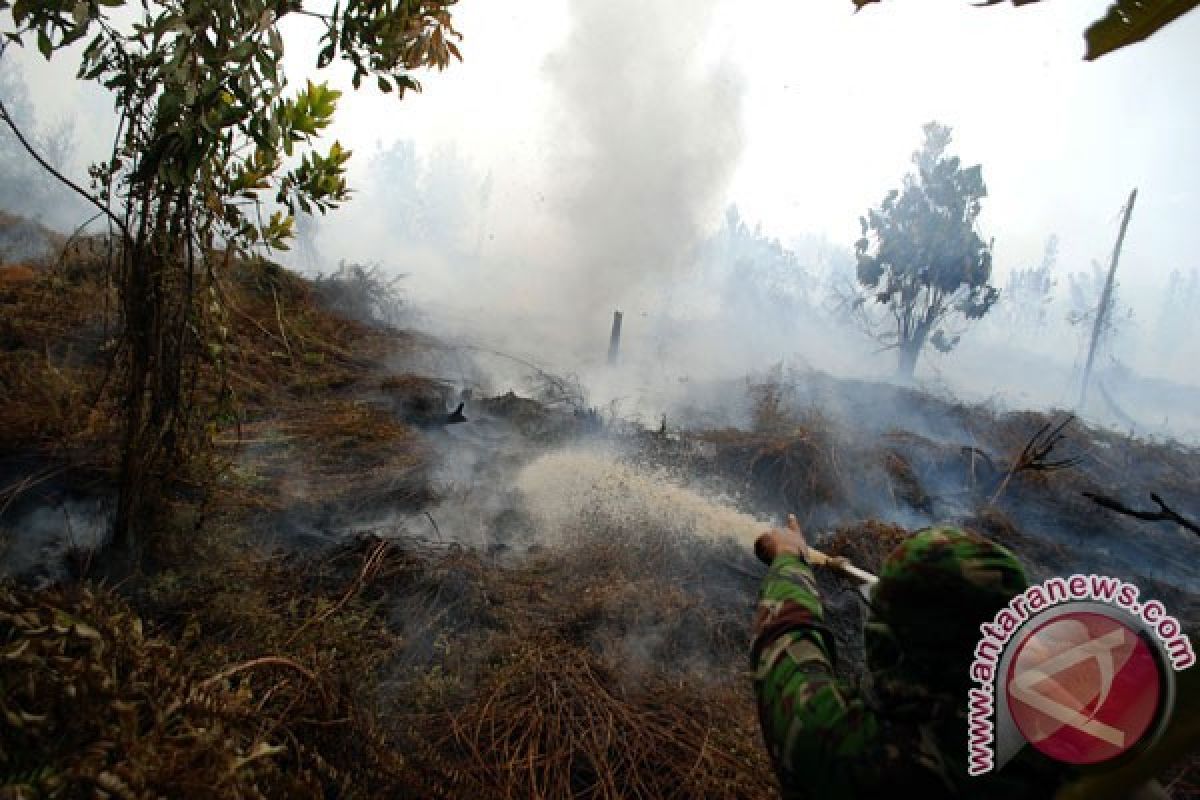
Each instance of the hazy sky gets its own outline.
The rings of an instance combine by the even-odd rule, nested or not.
[[[822,237],[848,250],[859,235],[858,219],[907,173],[924,124],[933,119],[954,127],[954,149],[968,164],[981,163],[989,192],[980,220],[985,237],[995,237],[996,284],[1004,287],[1006,270],[1038,265],[1048,235],[1059,235],[1058,290],[1047,335],[983,324],[950,356],[924,358],[923,374],[954,389],[1023,406],[1074,403],[1084,332],[1065,323],[1066,271],[1088,270],[1093,258],[1107,264],[1129,190],[1140,190],[1122,261],[1120,302],[1135,313],[1113,356],[1145,374],[1196,385],[1200,337],[1158,319],[1170,270],[1200,268],[1192,249],[1200,190],[1200,12],[1188,14],[1148,40],[1091,63],[1083,62],[1083,32],[1111,0],[1051,0],[1024,7],[974,7],[966,0],[886,0],[855,14],[851,0],[566,0],[534,3],[463,0],[455,14],[466,62],[422,78],[426,92],[399,100],[372,87],[352,93],[346,72],[314,73],[317,22],[302,17],[286,20],[287,73],[294,87],[313,77],[347,90],[330,134],[354,150],[349,184],[367,188],[319,227],[324,269],[344,259],[403,271],[411,303],[454,338],[466,336],[559,365],[600,370],[592,381],[628,380],[596,397],[622,397],[639,385],[676,384],[701,370],[732,375],[795,353],[806,363],[845,374],[886,377],[891,366],[865,336],[830,331],[825,318],[781,318],[731,301],[746,281],[707,274],[696,248],[719,227],[726,205],[737,202],[744,219],[785,242]],[[426,167],[458,162],[427,157],[450,147],[476,177],[490,176],[490,202],[460,196],[447,221],[455,241],[416,242],[397,229],[414,202],[367,179],[372,156],[400,141],[413,142]],[[103,157],[111,139],[111,100],[77,85],[71,57],[46,65],[32,49],[18,54],[45,120],[75,115],[83,164]],[[1163,393],[1144,387],[1122,399],[1150,424],[1200,435],[1194,400],[1156,407],[1141,400]],[[641,353],[641,371],[605,372],[608,314],[626,311],[626,347]],[[416,198],[470,186],[434,175]]]
[[[817,231],[848,244],[858,235],[857,218],[906,172],[923,123],[935,118],[954,127],[956,148],[966,161],[982,163],[990,194],[981,220],[987,234],[996,237],[998,266],[1037,263],[1049,233],[1060,235],[1060,268],[1084,268],[1092,258],[1107,259],[1117,228],[1118,214],[1131,187],[1139,186],[1139,203],[1128,236],[1123,272],[1125,285],[1161,283],[1171,268],[1197,266],[1191,250],[1200,176],[1200,13],[1186,16],[1145,42],[1091,63],[1084,62],[1082,32],[1110,3],[1058,0],[1025,7],[975,8],[960,0],[890,0],[855,13],[844,0],[778,0],[750,3],[718,2],[705,27],[687,30],[681,21],[687,37],[703,37],[708,60],[728,64],[741,95],[726,113],[740,121],[742,144],[725,196],[781,238]],[[496,172],[498,192],[508,203],[537,207],[563,124],[564,105],[548,85],[548,58],[563,58],[570,3],[516,4],[466,1],[459,12],[466,62],[426,81],[426,93],[400,104],[367,94],[347,99],[340,135],[364,152],[393,137],[414,137],[421,145],[451,139],[483,169]]]
[[[737,201],[746,217],[782,239],[815,232],[848,245],[857,237],[857,217],[899,181],[925,121],[936,119],[955,128],[955,149],[966,161],[982,163],[990,195],[981,218],[987,236],[995,236],[999,269],[1037,263],[1047,234],[1060,234],[1060,269],[1084,268],[1092,258],[1108,259],[1121,207],[1131,186],[1141,189],[1122,269],[1126,287],[1161,286],[1171,268],[1196,266],[1191,250],[1200,162],[1200,57],[1200,12],[1187,15],[1151,39],[1090,64],[1082,61],[1082,30],[1108,6],[1110,0],[1054,0],[1026,7],[975,8],[962,0],[890,0],[855,13],[849,0],[720,0],[696,3],[628,3],[627,25],[640,27],[653,8],[671,24],[647,27],[643,52],[615,51],[611,70],[638,78],[643,72],[651,99],[672,97],[671,80],[660,80],[656,35],[671,49],[688,42],[689,67],[727,83],[680,137],[712,124],[739,132],[735,151],[714,207]],[[451,141],[480,171],[495,176],[495,204],[508,210],[496,247],[549,233],[562,198],[550,191],[571,138],[579,104],[566,103],[551,74],[590,31],[571,26],[594,2],[507,3],[464,0],[456,13],[466,62],[424,79],[426,91],[399,102],[372,89],[345,96],[334,135],[356,151],[361,170],[373,151],[397,139],[413,139],[424,152]],[[18,56],[48,118],[74,112],[88,118],[77,130],[83,137],[102,131],[105,101],[76,89],[70,61],[48,65],[28,51]],[[310,76],[312,21],[296,20],[287,31],[291,81]],[[89,158],[102,154],[106,139],[95,135],[81,148]],[[720,209],[704,207],[715,227]]]

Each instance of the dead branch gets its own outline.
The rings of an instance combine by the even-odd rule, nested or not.
[[[1074,415],[1069,415],[1057,425],[1047,421],[1027,442],[1012,464],[988,502],[988,506],[993,505],[1016,474],[1026,471],[1049,472],[1067,469],[1078,465],[1082,459],[1077,456],[1056,460],[1049,460],[1054,448],[1065,439],[1064,429],[1075,419]]]
[[[248,670],[264,667],[283,667],[299,673],[315,685],[320,686],[321,682],[313,672],[290,658],[278,656],[266,656],[253,659],[227,668],[202,682],[202,686],[209,687],[217,684],[235,675]]]
[[[1118,500],[1102,495],[1084,491],[1083,495],[1102,507],[1123,515],[1146,521],[1164,521],[1173,522],[1200,536],[1200,525],[1176,512],[1165,503],[1158,494],[1152,492],[1150,496],[1153,502],[1158,505],[1159,511],[1141,511],[1130,508]]]
[[[995,475],[1000,471],[990,455],[978,447],[967,445],[960,447],[960,452],[968,461],[968,472],[972,488],[977,485],[977,464],[985,464],[990,477]]]
[[[306,620],[292,635],[285,643],[285,647],[295,641],[299,634],[313,625],[323,622],[343,607],[351,599],[370,583],[378,574],[390,547],[388,541],[380,540],[372,548],[366,557],[358,575],[336,603],[331,606],[318,616]]]
[[[11,130],[21,145],[34,160],[45,170],[60,182],[94,206],[120,229],[124,237],[124,242],[131,242],[132,238],[127,227],[113,212],[92,195],[65,176],[46,161],[31,145],[13,120],[4,104],[0,100],[0,118]]]

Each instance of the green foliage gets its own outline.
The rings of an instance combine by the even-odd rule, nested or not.
[[[1108,9],[1105,16],[1091,24],[1084,33],[1087,47],[1084,59],[1090,61],[1124,47],[1144,40],[1171,22],[1200,5],[1200,0],[1116,0]],[[975,5],[990,6],[1010,2],[1017,7],[1034,3],[1042,0],[983,0]],[[857,9],[882,0],[852,0]]]
[[[946,353],[960,341],[940,326],[954,314],[971,321],[982,318],[999,298],[999,291],[988,284],[992,265],[991,247],[977,234],[976,223],[986,191],[980,166],[963,167],[959,158],[945,154],[951,140],[951,129],[933,122],[926,125],[924,146],[912,156],[918,172],[906,176],[903,189],[890,191],[879,206],[860,219],[863,236],[856,244],[858,282],[870,293],[859,301],[873,300],[889,310],[892,324],[879,338],[887,345],[899,349],[901,375],[911,377],[919,353],[927,343]]]
[[[3,31],[12,43],[34,42],[46,59],[72,44],[85,42],[77,75],[112,90],[119,119],[117,142],[109,162],[92,167],[92,198],[122,235],[116,283],[120,292],[125,434],[114,542],[123,546],[134,523],[162,492],[155,484],[205,448],[206,417],[228,408],[231,391],[223,378],[208,406],[196,402],[197,375],[206,367],[224,376],[228,329],[220,287],[220,268],[249,248],[285,249],[293,233],[294,213],[331,210],[349,196],[344,174],[350,153],[337,142],[319,151],[316,140],[332,121],[339,93],[313,82],[290,95],[281,68],[285,45],[278,26],[284,17],[298,14],[317,20],[323,28],[318,67],[339,59],[350,64],[356,88],[364,76],[374,75],[382,89],[420,90],[410,71],[425,67],[443,68],[458,55],[449,10],[456,0],[352,0],[337,3],[329,14],[306,9],[303,0],[162,0],[153,4],[113,0],[0,0],[0,11],[11,10],[12,29]]]
[[[314,150],[314,139],[331,124],[340,92],[312,83],[288,98],[281,66],[284,48],[278,22],[288,14],[307,14],[324,23],[320,67],[340,56],[352,64],[356,87],[364,75],[376,75],[381,87],[420,90],[409,70],[430,66],[441,68],[458,55],[448,10],[455,0],[339,3],[329,15],[304,10],[302,3],[273,0],[177,0],[141,7],[139,19],[122,24],[141,5],[117,0],[50,0],[42,2],[0,0],[0,10],[11,8],[14,29],[4,34],[19,45],[32,38],[46,59],[68,45],[88,39],[77,76],[114,90],[117,109],[123,114],[122,143],[111,162],[95,172],[107,190],[116,176],[124,177],[127,198],[150,186],[159,195],[183,193],[190,197],[202,241],[252,242],[278,248],[290,234],[290,224],[262,223],[256,206],[271,198],[291,212],[332,209],[349,196],[343,175],[349,154],[335,141],[324,154]],[[283,157],[293,158],[298,146],[306,149],[286,171]]]

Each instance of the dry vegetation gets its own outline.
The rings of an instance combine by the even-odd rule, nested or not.
[[[6,584],[0,597],[0,658],[5,659],[0,797],[464,797],[766,796],[771,775],[759,743],[744,662],[745,606],[715,611],[699,590],[663,585],[659,572],[671,555],[600,537],[505,568],[453,546],[390,542],[372,536],[307,557],[281,555],[249,544],[283,516],[356,515],[372,508],[416,508],[429,501],[429,449],[417,428],[445,409],[446,387],[424,376],[387,373],[383,364],[415,338],[326,311],[329,283],[315,287],[270,263],[230,263],[221,286],[233,343],[222,365],[237,396],[213,418],[215,455],[178,483],[149,568],[107,586],[105,560],[78,553],[76,581],[36,591]],[[0,400],[8,410],[0,424],[0,450],[12,476],[0,507],[48,501],[30,475],[55,474],[57,491],[87,479],[95,492],[112,483],[118,418],[105,389],[111,295],[99,258],[24,266],[0,287]],[[495,412],[537,427],[550,420],[501,398]],[[568,415],[550,426],[567,430],[589,423]]]
[[[533,558],[515,569],[486,569],[480,597],[453,612],[460,621],[478,615],[479,622],[443,640],[439,651],[446,684],[419,703],[402,702],[396,713],[412,752],[426,754],[419,762],[423,795],[453,797],[762,797],[771,795],[770,769],[760,744],[745,662],[744,621],[749,609],[736,605],[722,609],[705,600],[698,588],[706,558],[716,565],[725,556],[698,542],[686,543],[700,556],[692,566],[664,581],[663,571],[682,560],[674,546],[651,547],[601,535],[574,542],[568,549]]]
[[[421,429],[454,405],[449,387],[430,377],[387,370],[389,357],[422,344],[415,336],[332,313],[324,302],[362,306],[360,287],[315,286],[269,263],[231,263],[221,285],[234,343],[223,364],[237,397],[211,421],[215,455],[177,483],[158,552],[144,571],[107,582],[104,559],[76,558],[77,580],[36,590],[0,583],[0,798],[81,797],[476,797],[480,798],[771,797],[775,790],[755,719],[746,654],[747,623],[761,569],[737,546],[582,528],[557,547],[505,562],[453,545],[367,535],[309,554],[282,554],[262,546],[263,537],[287,518],[360,517],[382,509],[420,509],[435,499],[428,480],[434,455]],[[674,445],[663,436],[643,435],[656,458],[743,484],[762,508],[784,511],[848,509],[865,521],[833,530],[825,548],[873,571],[908,529],[877,520],[901,512],[932,513],[948,497],[974,510],[969,522],[1014,547],[1037,574],[1070,564],[1067,550],[1029,532],[1050,516],[1075,514],[1087,525],[1106,518],[1079,490],[1116,485],[1135,468],[1169,494],[1194,492],[1194,456],[1093,431],[1079,437],[1087,458],[1083,468],[1060,473],[1016,472],[993,504],[987,502],[1045,415],[991,415],[958,407],[945,411],[976,438],[950,443],[903,431],[849,437],[840,422],[816,413],[796,413],[785,390],[768,382],[756,388],[755,430],[690,433]],[[113,477],[117,415],[105,391],[110,293],[95,242],[62,260],[0,273],[0,513],[37,499],[42,483],[105,489]],[[553,410],[511,393],[480,404],[535,442],[596,429],[597,417],[570,406]],[[862,607],[838,580],[822,574],[846,678],[853,678],[862,656],[856,637]],[[1195,770],[1172,774],[1174,796],[1196,796]],[[1173,610],[1195,623],[1196,599],[1165,593]]]

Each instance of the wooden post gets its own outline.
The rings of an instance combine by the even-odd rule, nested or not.
[[[623,316],[621,311],[614,311],[610,339],[608,355],[608,362],[611,366],[616,363],[619,355],[622,319]]]
[[[1134,188],[1131,192],[1124,213],[1112,257],[1110,267],[1097,311],[1090,342],[1089,350],[1084,371],[1078,408],[1082,411],[1086,402],[1088,386],[1099,339],[1106,321],[1109,315],[1116,269],[1138,190]]]

